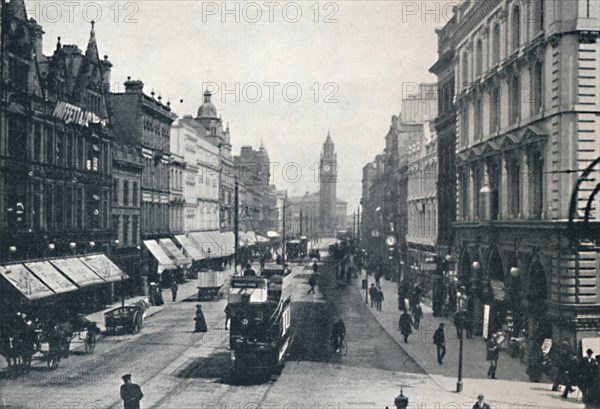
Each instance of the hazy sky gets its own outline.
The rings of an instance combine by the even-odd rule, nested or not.
[[[36,19],[45,29],[44,50],[47,55],[54,50],[57,36],[61,36],[63,44],[77,44],[84,50],[89,37],[90,20],[96,20],[96,34],[100,55],[108,55],[113,64],[112,89],[120,92],[127,76],[143,80],[147,94],[153,90],[171,103],[177,115],[196,115],[206,81],[218,85],[213,101],[225,122],[230,124],[234,154],[238,154],[242,145],[258,146],[263,140],[272,161],[277,163],[272,181],[280,188],[287,188],[291,196],[317,190],[314,173],[322,146],[329,128],[337,150],[339,167],[338,197],[348,201],[350,214],[355,208],[361,195],[361,168],[383,149],[391,115],[399,113],[401,99],[414,83],[436,80],[427,70],[436,60],[436,37],[434,29],[443,26],[450,13],[450,2],[364,1],[319,2],[309,1],[285,2],[246,2],[160,1],[110,2],[63,1],[27,2],[28,16]],[[299,167],[303,175],[297,180],[294,169]],[[286,164],[289,177],[285,180],[283,171]],[[224,86],[230,93],[222,93]]]

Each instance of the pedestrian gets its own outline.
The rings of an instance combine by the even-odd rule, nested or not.
[[[439,364],[442,365],[446,352],[445,342],[444,323],[440,323],[438,329],[434,333],[433,338],[433,342],[436,346],[437,352],[437,359]]]
[[[131,378],[131,374],[126,374],[122,376],[123,383],[125,384],[121,385],[120,392],[121,399],[123,400],[124,409],[140,409],[140,401],[143,397],[142,391],[139,385],[132,383]]]
[[[228,323],[230,322],[231,316],[231,308],[229,304],[227,304],[224,311],[226,316],[225,319],[225,329],[228,329]]]
[[[378,296],[378,291],[374,283],[371,283],[371,287],[369,289],[369,294],[371,307],[374,307],[376,304]]]
[[[564,385],[566,382],[568,367],[570,360],[571,353],[569,345],[567,341],[563,341],[563,343],[555,347],[553,346],[551,350],[552,355],[552,359],[556,366],[556,376],[552,387],[552,391],[559,391],[560,385]]]
[[[582,401],[585,403],[591,403],[592,388],[593,389],[592,381],[596,374],[598,365],[593,355],[593,350],[589,349],[586,352],[586,356],[581,359],[580,368],[580,377],[579,385],[582,392]]]
[[[315,261],[313,264],[312,269],[313,267],[313,272],[314,274],[318,274],[318,263]]]
[[[313,293],[314,295],[315,291],[316,279],[314,274],[309,278],[308,282],[310,286],[310,288],[307,293],[308,294]]]
[[[178,285],[176,281],[174,280],[172,280],[171,289],[172,297],[172,301],[176,303],[176,299],[178,290]]]
[[[384,299],[384,294],[381,288],[381,287],[378,288],[377,303],[377,310],[380,311],[382,310],[382,302]]]
[[[562,397],[567,400],[568,394],[576,391],[571,387],[578,383],[579,377],[579,363],[577,355],[575,353],[571,353],[567,367],[565,385],[565,389],[563,392]]]
[[[490,409],[490,406],[484,400],[484,396],[483,394],[479,394],[477,398],[477,402],[473,405],[472,409]]]
[[[497,334],[492,334],[487,341],[487,349],[486,360],[490,362],[490,366],[487,375],[492,379],[496,379],[496,374],[497,364],[499,356],[499,345],[497,339]]]
[[[418,303],[413,310],[413,320],[415,329],[419,329],[420,323],[420,321],[423,316],[422,308],[420,304],[421,303]]]
[[[400,316],[399,323],[399,327],[402,334],[404,338],[404,342],[407,343],[409,335],[412,333],[412,328],[413,324],[412,319],[408,312],[406,311]]]
[[[194,332],[207,332],[207,327],[201,304],[197,304],[196,307],[196,313],[194,318],[195,322],[195,328]]]
[[[256,276],[256,272],[252,269],[252,267],[250,263],[247,263],[245,266],[244,275],[245,277],[252,276]]]

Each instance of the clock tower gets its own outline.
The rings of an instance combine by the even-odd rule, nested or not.
[[[320,191],[319,198],[319,209],[320,229],[322,237],[335,237],[337,224],[336,219],[336,190],[338,170],[337,165],[337,155],[334,149],[334,144],[329,132],[323,147],[323,151],[321,154],[319,172]]]

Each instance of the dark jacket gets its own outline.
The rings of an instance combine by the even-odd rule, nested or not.
[[[475,403],[472,408],[473,409],[490,409],[490,406],[486,403],[484,403],[481,407],[476,403]]]
[[[129,384],[123,384],[120,389],[121,398],[124,402],[124,409],[139,409],[140,405],[139,403],[143,396],[140,386],[136,384],[131,383]]]
[[[207,332],[207,327],[205,319],[203,312],[201,308],[197,308],[195,318],[194,317],[195,323],[195,332]]]
[[[378,290],[377,292],[378,300],[380,301],[384,301],[384,294],[382,290]]]
[[[490,337],[487,342],[487,351],[486,360],[490,361],[493,360],[497,360],[499,357],[499,346],[496,339],[494,337]]]
[[[379,292],[377,288],[373,286],[369,288],[369,295],[372,300],[376,301],[379,294]]]
[[[399,322],[399,326],[402,334],[408,334],[412,333],[412,329],[413,323],[411,316],[407,313],[405,313],[400,316]]]
[[[445,344],[445,337],[444,330],[443,328],[439,328],[434,332],[433,339],[433,343],[436,345],[441,345]]]

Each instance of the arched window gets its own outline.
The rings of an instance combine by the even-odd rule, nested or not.
[[[521,27],[520,22],[520,8],[517,4],[513,9],[512,22],[512,49],[515,50],[519,47],[520,43],[520,31]]]
[[[533,0],[532,8],[533,18],[533,36],[539,33],[543,28],[544,15],[543,17],[544,10],[543,0]]]
[[[462,85],[465,86],[467,85],[469,79],[468,60],[467,53],[465,52],[463,53],[462,64]]]
[[[496,65],[500,60],[500,53],[501,39],[500,24],[496,23],[493,30],[493,53],[492,57],[493,65]]]
[[[475,77],[477,77],[481,76],[483,69],[483,47],[481,39],[479,39],[476,44],[476,62],[475,73]]]

